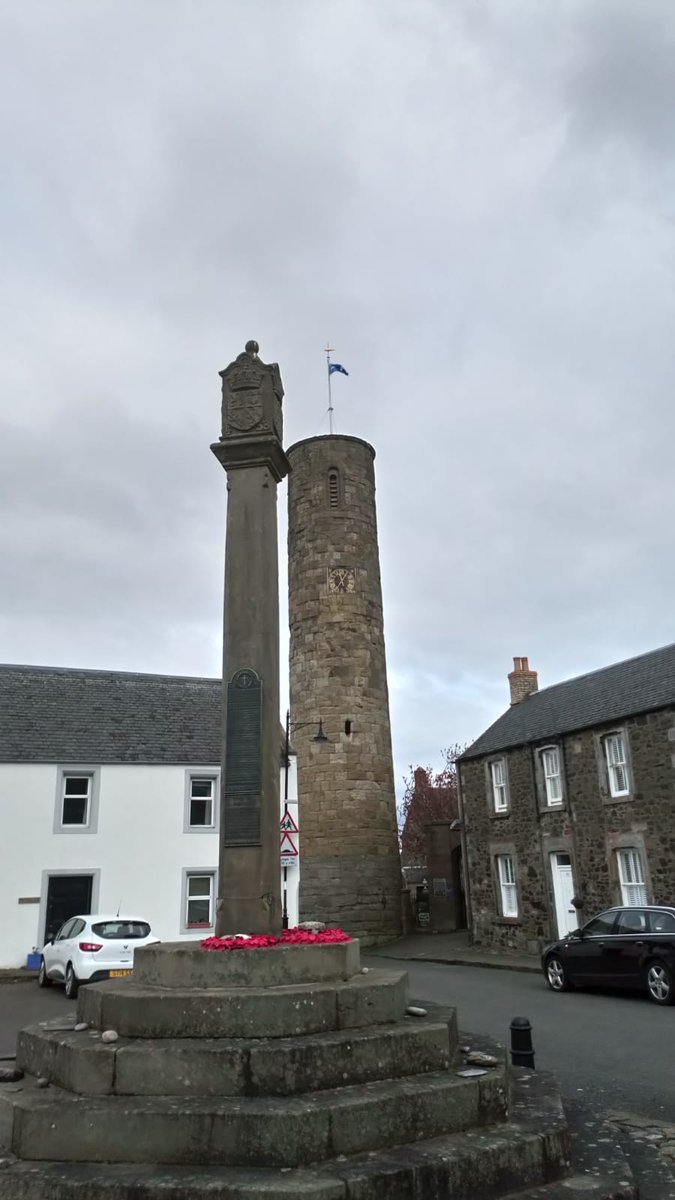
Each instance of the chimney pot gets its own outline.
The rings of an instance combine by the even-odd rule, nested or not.
[[[538,690],[538,681],[537,672],[530,669],[528,657],[520,657],[513,658],[513,671],[509,673],[508,678],[510,689],[510,699],[511,705],[521,702],[529,695]]]

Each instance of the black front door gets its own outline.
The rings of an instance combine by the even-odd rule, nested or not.
[[[56,875],[49,878],[48,886],[45,925],[45,942],[56,934],[65,921],[78,914],[87,915],[91,910],[93,876],[89,875]]]

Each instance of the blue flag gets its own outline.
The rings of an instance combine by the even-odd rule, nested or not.
[[[329,363],[329,375],[335,372],[338,372],[348,376],[348,372],[341,364],[335,363]]]

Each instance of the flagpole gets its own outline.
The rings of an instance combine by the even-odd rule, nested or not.
[[[329,425],[330,435],[333,435],[333,411],[331,385],[330,356],[331,351],[334,349],[327,343],[325,350],[326,354],[327,366],[328,396],[328,402]]]

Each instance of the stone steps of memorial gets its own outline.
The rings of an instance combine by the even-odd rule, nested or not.
[[[430,1138],[506,1120],[506,1069],[498,1069],[478,1078],[462,1078],[448,1071],[294,1096],[236,1098],[77,1096],[56,1088],[41,1089],[26,1075],[22,1090],[7,1097],[0,1093],[0,1129],[4,1134],[4,1150],[20,1158],[88,1162],[180,1163],[205,1165],[291,1167]]]
[[[505,1195],[517,1181],[533,1185],[564,1173],[567,1149],[563,1132],[519,1130],[497,1126],[426,1140],[369,1155],[351,1156],[315,1167],[278,1171],[253,1169],[105,1164],[16,1163],[0,1173],[0,1200],[187,1200],[312,1200],[407,1200],[440,1200],[446,1196],[456,1200],[489,1200]],[[551,1200],[576,1200],[574,1192],[551,1193]],[[599,1200],[599,1194],[587,1193],[589,1200]],[[541,1200],[549,1200],[546,1188]]]
[[[447,1070],[458,1048],[454,1009],[435,1009],[432,1017],[407,1017],[395,1024],[274,1039],[122,1039],[110,1045],[102,1042],[98,1031],[51,1030],[37,1025],[18,1034],[17,1065],[25,1072],[48,1079],[51,1084],[79,1094],[99,1095],[232,1096],[282,1096]]]
[[[340,1029],[366,1027],[403,1020],[407,1003],[407,975],[405,971],[376,969],[344,981],[298,984],[268,988],[245,987],[227,988],[169,988],[139,985],[133,976],[128,979],[112,980],[83,987],[78,998],[77,1019],[101,1030],[112,1029],[126,1037],[169,1038],[256,1037],[276,1038]]]
[[[463,1073],[453,1010],[433,1008],[425,1017],[406,1015],[407,978],[404,972],[380,970],[343,977],[355,964],[355,951],[323,946],[321,957],[311,956],[321,981],[304,983],[305,961],[297,955],[275,957],[272,975],[293,976],[293,984],[257,987],[266,950],[213,959],[198,947],[185,953],[159,948],[145,961],[156,985],[133,978],[81,988],[78,1016],[87,1022],[76,1032],[74,1019],[44,1024],[21,1035],[19,1063],[34,1070],[0,1089],[0,1200],[296,1200],[600,1200],[635,1200],[629,1171],[609,1149],[612,1138],[588,1136],[588,1120],[568,1120],[553,1080],[540,1073],[507,1067],[502,1048],[466,1037],[469,1047],[487,1054],[485,1072]],[[193,968],[197,978],[217,979],[218,987],[183,987]]]

